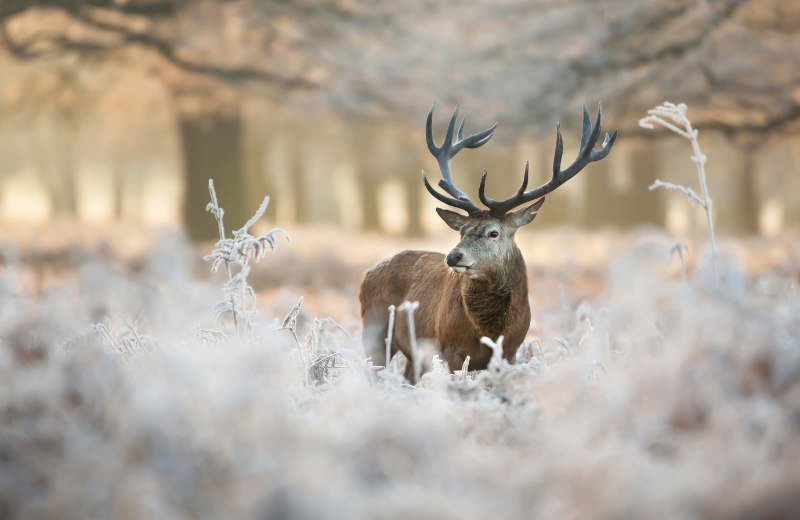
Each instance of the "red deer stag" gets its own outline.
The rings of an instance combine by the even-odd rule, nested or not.
[[[442,177],[438,184],[450,197],[437,192],[422,173],[424,185],[435,198],[448,205],[466,211],[467,215],[437,208],[437,212],[450,228],[460,232],[462,241],[447,255],[424,251],[404,251],[382,262],[367,272],[360,293],[364,347],[377,366],[386,363],[385,344],[389,323],[389,305],[397,306],[407,300],[420,302],[415,317],[416,333],[419,338],[434,340],[451,369],[458,369],[469,355],[471,369],[485,369],[493,352],[480,341],[482,337],[497,338],[504,335],[503,354],[511,362],[529,330],[530,317],[526,265],[514,240],[516,231],[533,220],[544,201],[544,197],[580,172],[589,163],[606,158],[618,134],[606,135],[601,150],[593,150],[601,133],[602,111],[600,106],[594,127],[584,104],[582,135],[578,157],[567,169],[560,170],[564,144],[558,124],[552,179],[540,187],[527,191],[528,171],[526,167],[522,184],[515,195],[503,201],[495,201],[485,195],[486,170],[481,179],[478,196],[488,210],[480,210],[453,184],[448,161],[464,148],[477,148],[489,141],[496,126],[467,138],[463,138],[464,120],[460,124],[455,144],[453,139],[458,107],[450,120],[443,145],[436,148],[432,135],[433,103],[427,117],[426,138],[428,149],[438,162]],[[405,378],[414,381],[413,358],[406,319],[396,319],[392,336],[391,355],[401,350],[410,361],[406,366]],[[532,205],[512,212],[516,207],[535,200]]]

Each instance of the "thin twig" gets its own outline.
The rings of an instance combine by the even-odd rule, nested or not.
[[[99,332],[101,336],[105,338],[107,342],[121,354],[126,354],[127,352],[113,337],[108,330],[104,324],[98,324],[91,327],[95,332]]]
[[[563,338],[554,338],[554,341],[558,342],[562,348],[564,348],[570,356],[572,356],[571,351],[569,348],[567,341]]]
[[[684,256],[683,254],[684,250],[689,253],[689,246],[683,243],[680,236],[677,241],[670,250],[670,264],[675,253],[679,256],[681,264],[682,280],[682,284],[685,285],[686,283],[686,270]]]
[[[303,297],[300,297],[297,303],[290,311],[284,320],[282,326],[276,330],[289,330],[296,343],[297,349],[302,361],[305,375],[305,380],[307,385],[310,385],[310,379],[308,366],[306,362],[303,350],[300,346],[298,338],[296,334],[297,322],[297,318],[303,302]]]
[[[329,317],[321,321],[324,323],[335,326],[337,328],[351,340],[355,345],[363,348],[363,346],[354,338],[337,322],[333,318]]]
[[[591,320],[587,318],[586,320],[587,322],[587,332],[583,335],[579,341],[578,346],[582,346],[583,342],[588,339],[593,339],[593,330],[594,330],[591,323]]]
[[[130,330],[134,336],[137,342],[141,348],[144,354],[147,355],[148,353],[146,348],[143,342],[138,334],[135,329],[133,323],[122,314],[123,313],[118,312],[118,314],[126,325]]]
[[[296,346],[302,362],[304,370],[306,385],[310,385],[310,378],[308,366],[306,361],[304,352],[302,348],[300,347],[299,340],[294,329],[288,329],[290,332],[296,343]]]
[[[220,235],[220,244],[226,239],[223,221],[224,211],[223,209],[219,207],[217,198],[213,182],[213,179],[209,179],[209,190],[212,202],[205,208],[212,213],[217,221]],[[237,341],[239,338],[239,322],[234,299],[232,292],[230,298],[230,303],[234,320],[235,330]],[[230,258],[225,258],[226,271],[228,284],[230,283],[232,278],[232,273],[230,263]]]
[[[705,202],[691,189],[683,186],[657,180],[647,189],[650,191],[663,187],[663,188],[677,191],[685,195],[689,200],[690,204],[694,205],[698,205],[705,208]]]
[[[393,331],[395,319],[395,314],[396,308],[393,304],[388,307],[389,313],[389,320],[387,337],[385,340],[386,356],[385,365],[385,369],[388,373],[391,357],[391,347]]]

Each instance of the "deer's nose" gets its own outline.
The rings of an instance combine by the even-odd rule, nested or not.
[[[461,260],[463,256],[462,253],[458,252],[451,252],[446,258],[446,262],[448,266],[452,267],[458,265]]]

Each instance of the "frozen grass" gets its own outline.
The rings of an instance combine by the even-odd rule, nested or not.
[[[717,251],[712,216],[712,202],[709,196],[705,174],[705,165],[708,157],[701,151],[698,140],[698,130],[693,128],[691,122],[686,116],[687,106],[683,104],[676,105],[667,101],[664,104],[648,111],[649,116],[639,121],[640,126],[644,128],[653,129],[655,124],[662,126],[690,141],[693,152],[691,159],[697,167],[699,183],[701,188],[702,198],[698,196],[692,188],[657,180],[649,187],[651,191],[658,188],[663,188],[677,191],[685,195],[690,205],[700,205],[705,211],[711,249],[711,256],[712,270],[715,283],[717,283]],[[683,256],[679,246],[678,252],[683,266]]]
[[[6,517],[22,518],[344,518],[562,518],[763,518],[777,511],[789,519],[800,514],[800,344],[800,304],[796,296],[797,268],[745,274],[730,264],[720,283],[743,280],[735,290],[707,292],[689,270],[684,285],[676,284],[661,268],[672,244],[643,241],[617,253],[603,269],[603,291],[592,301],[575,301],[567,283],[554,290],[551,306],[534,306],[534,328],[512,365],[496,354],[487,370],[470,373],[468,361],[451,376],[437,357],[415,388],[401,379],[402,368],[377,369],[362,354],[357,328],[303,316],[303,301],[251,316],[251,334],[237,333],[234,319],[220,322],[214,316],[217,288],[191,277],[191,256],[181,242],[172,238],[156,245],[142,269],[133,274],[100,257],[86,264],[69,281],[37,294],[17,292],[13,254],[2,272],[0,303],[0,508]],[[217,247],[223,263],[236,249],[235,240]],[[485,345],[500,354],[502,339],[485,339]],[[781,265],[800,266],[800,251]],[[409,304],[397,319],[412,319],[413,305]]]

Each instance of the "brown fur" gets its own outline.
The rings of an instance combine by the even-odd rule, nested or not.
[[[476,237],[490,222],[503,233],[497,246],[502,252],[489,259],[479,278],[455,272],[448,267],[443,254],[423,251],[404,251],[382,262],[367,272],[360,292],[365,348],[377,366],[385,364],[385,339],[388,333],[389,305],[399,306],[406,300],[420,302],[414,315],[417,338],[434,340],[451,370],[460,369],[466,356],[470,356],[470,369],[485,369],[493,352],[479,341],[485,336],[493,340],[504,335],[503,351],[506,359],[513,362],[514,355],[526,336],[530,321],[526,267],[522,255],[513,240],[520,216],[531,207],[498,219],[485,212],[469,218],[450,212],[442,216],[453,228],[460,224],[463,239],[455,251],[471,240],[469,247],[479,248]],[[402,351],[409,360],[413,360],[406,316],[399,312],[394,325],[391,354]],[[413,361],[406,365],[405,377],[413,381]]]

